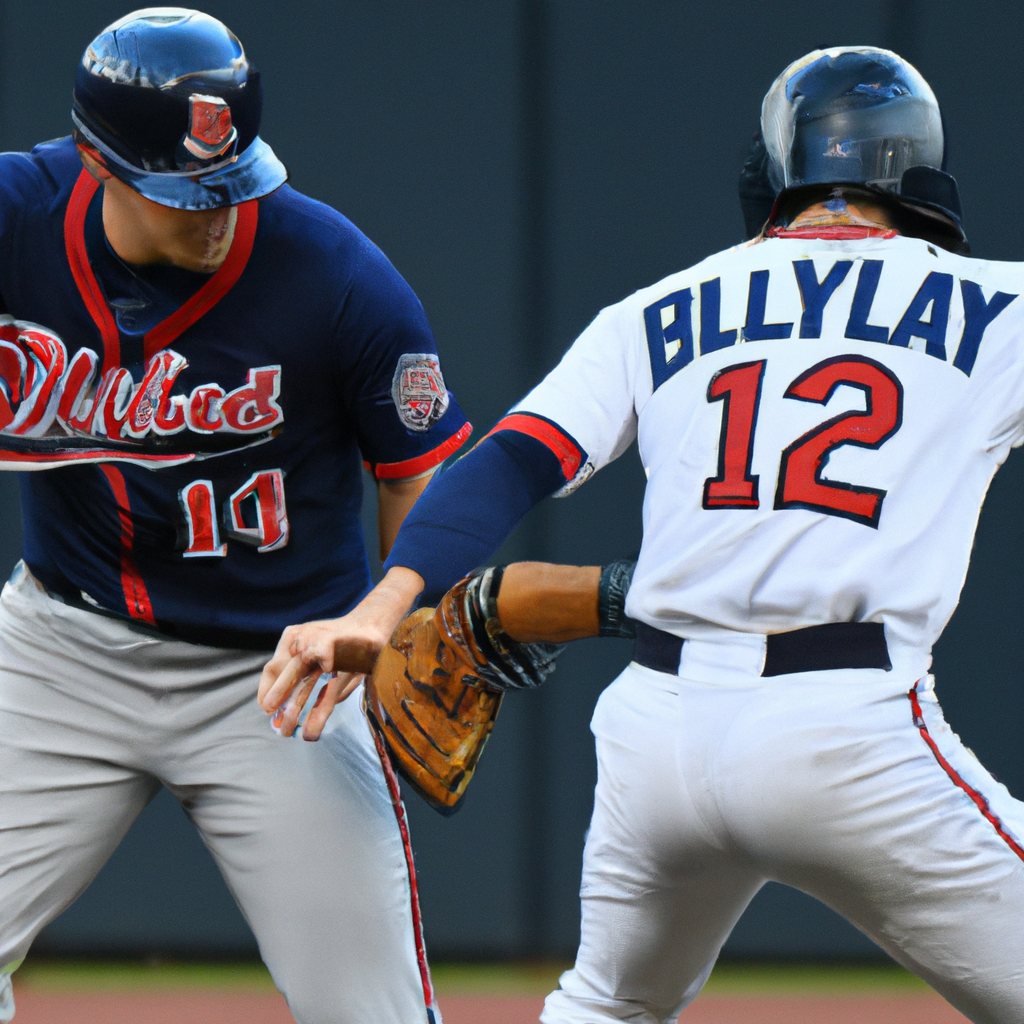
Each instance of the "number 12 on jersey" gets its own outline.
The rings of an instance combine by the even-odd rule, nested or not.
[[[832,451],[846,444],[876,450],[898,431],[902,422],[903,388],[897,377],[885,366],[864,356],[848,355],[823,360],[797,377],[786,389],[783,398],[826,405],[838,387],[845,385],[860,389],[865,393],[865,410],[844,412],[822,423],[796,439],[781,453],[774,509],[801,508],[846,518],[877,529],[885,490],[821,477]],[[759,508],[758,476],[750,474],[766,359],[724,367],[709,381],[707,401],[723,403],[717,475],[705,480],[703,500],[704,509]]]

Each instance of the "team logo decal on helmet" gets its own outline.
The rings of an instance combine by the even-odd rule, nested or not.
[[[449,398],[441,372],[437,356],[429,353],[406,353],[399,358],[392,384],[392,396],[402,423],[412,431],[426,431],[443,416],[449,406]]]
[[[183,140],[184,147],[201,160],[210,160],[225,153],[237,141],[238,133],[232,123],[230,106],[221,98],[193,93],[189,98],[190,104],[190,127],[188,133]]]

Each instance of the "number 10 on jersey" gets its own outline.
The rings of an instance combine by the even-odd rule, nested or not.
[[[847,518],[877,529],[885,490],[821,477],[832,451],[847,444],[876,450],[898,431],[902,422],[903,388],[897,377],[884,365],[865,357],[850,355],[823,360],[796,378],[786,389],[783,398],[826,405],[838,387],[844,384],[864,391],[865,410],[843,412],[798,437],[781,453],[774,509],[804,509]],[[710,381],[707,392],[708,403],[722,402],[722,423],[718,455],[718,473],[704,482],[703,508],[707,509],[755,509],[759,507],[758,476],[750,473],[766,360],[758,360],[722,368]]]
[[[283,548],[288,543],[289,529],[284,492],[284,473],[279,469],[256,472],[224,502],[223,515],[225,530],[229,537],[257,547],[259,554]],[[194,480],[179,492],[179,501],[188,529],[188,545],[183,554],[185,558],[206,557],[226,557],[228,544],[221,542],[212,480]]]

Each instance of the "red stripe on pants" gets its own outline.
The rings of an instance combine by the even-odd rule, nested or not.
[[[988,801],[982,794],[967,783],[944,757],[929,732],[923,716],[919,698],[915,687],[909,691],[915,725],[937,761],[954,784],[968,795],[986,820],[992,825],[999,836],[1022,861],[1024,861],[1024,848],[1007,832],[999,818],[992,811]]]
[[[402,841],[410,881],[411,904],[417,959],[429,1021],[433,1023],[436,1004],[426,956],[418,894],[418,888],[406,815],[402,802],[398,780],[381,737],[371,728],[377,750],[383,769],[388,790],[396,816]]]

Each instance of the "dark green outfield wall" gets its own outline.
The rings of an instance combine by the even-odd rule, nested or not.
[[[868,43],[894,46],[919,64],[943,104],[975,253],[986,258],[1022,258],[1024,150],[1024,10],[1018,2],[769,2],[652,0],[292,0],[213,0],[206,7],[234,28],[265,75],[265,136],[289,166],[295,186],[340,208],[378,242],[419,293],[435,326],[449,385],[481,431],[545,371],[599,308],[742,237],[734,183],[765,89],[784,64],[817,45]],[[590,642],[565,654],[552,687],[509,700],[463,813],[446,821],[412,800],[410,806],[429,941],[435,957],[570,955],[576,942],[579,862],[595,770],[587,723],[598,693],[629,657],[627,644]],[[163,793],[151,806],[90,890],[39,939],[39,951],[251,953],[252,938],[180,809]],[[997,479],[984,514],[964,601],[935,654],[940,692],[951,721],[986,764],[1018,794],[1024,794],[1021,729],[1024,724],[1024,545],[1021,541],[1024,461],[1015,456]],[[92,35],[126,9],[109,1],[1,0],[0,145],[13,150],[66,132],[74,64]],[[538,509],[507,546],[506,555],[596,562],[637,549],[643,477],[631,453],[572,498]],[[789,890],[769,886],[744,917],[726,950],[748,956],[871,954],[870,944],[824,908]],[[15,486],[5,477],[0,480],[0,560],[13,564],[20,540]]]

